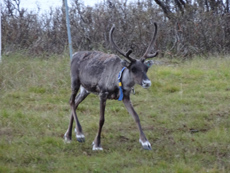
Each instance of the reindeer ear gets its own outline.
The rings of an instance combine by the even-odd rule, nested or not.
[[[129,62],[125,60],[121,60],[121,64],[125,67],[129,67],[130,63]]]
[[[152,60],[148,60],[143,63],[149,68],[154,64],[154,61]]]

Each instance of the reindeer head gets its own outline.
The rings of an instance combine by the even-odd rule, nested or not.
[[[146,74],[149,68],[153,65],[153,61],[151,60],[147,60],[147,59],[155,57],[158,55],[158,51],[157,50],[154,54],[150,54],[151,48],[153,45],[156,39],[157,31],[157,25],[158,24],[154,23],[155,29],[155,31],[152,39],[146,51],[142,57],[138,60],[131,57],[130,58],[130,53],[131,55],[132,51],[131,49],[126,52],[126,53],[121,50],[115,43],[113,39],[113,33],[115,28],[114,24],[110,31],[109,35],[110,41],[115,49],[123,56],[129,60],[129,62],[125,61],[127,60],[122,61],[123,66],[126,66],[129,70],[130,76],[133,81],[137,84],[141,85],[143,88],[147,88],[151,86],[151,82],[147,76],[147,74]]]

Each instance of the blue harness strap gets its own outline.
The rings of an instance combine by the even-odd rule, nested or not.
[[[119,71],[118,79],[119,85],[120,95],[118,99],[118,101],[121,101],[123,98],[123,91],[121,79],[123,71],[127,68],[125,67],[124,66],[120,72]]]

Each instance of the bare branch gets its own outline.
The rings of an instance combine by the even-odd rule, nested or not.
[[[162,9],[166,16],[170,19],[172,18],[172,14],[171,10],[167,7],[168,6],[159,0],[155,0],[155,1]]]

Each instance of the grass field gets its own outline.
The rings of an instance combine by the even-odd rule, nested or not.
[[[129,173],[146,172],[176,172],[180,173],[199,172],[230,172],[230,57],[214,57],[209,59],[199,58],[184,62],[164,60],[165,64],[153,66],[149,71],[148,75],[152,82],[151,88],[146,90],[139,86],[135,86],[136,94],[130,97],[137,113],[139,114],[144,131],[152,146],[152,151],[144,151],[138,141],[139,137],[138,131],[133,119],[127,112],[121,101],[107,101],[105,120],[102,135],[102,143],[103,151],[92,151],[91,144],[97,132],[99,117],[99,100],[97,96],[91,95],[80,105],[77,111],[86,139],[85,143],[78,143],[75,138],[70,144],[64,144],[63,137],[68,125],[70,112],[68,101],[70,94],[69,60],[67,56],[59,56],[46,59],[25,57],[21,53],[8,56],[4,56],[3,61],[0,65],[0,172],[112,172],[125,172]]]

